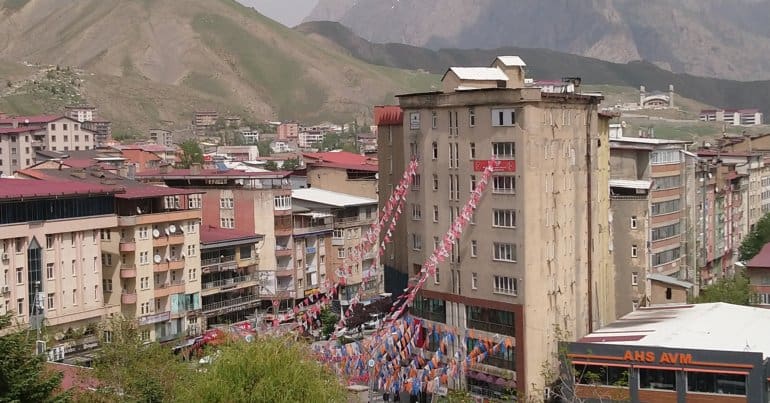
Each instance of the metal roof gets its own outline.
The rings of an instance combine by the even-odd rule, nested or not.
[[[679,280],[669,276],[661,274],[655,273],[647,275],[647,278],[653,281],[658,281],[667,284],[681,287],[689,289],[693,287],[693,284],[689,282]]]
[[[639,143],[640,144],[665,145],[688,144],[692,144],[692,141],[674,140],[658,138],[651,138],[629,137],[617,137],[615,138],[610,138],[611,143],[612,142]]]
[[[504,65],[510,67],[515,66],[522,67],[526,66],[526,64],[521,57],[517,56],[499,56],[495,59],[498,60]]]
[[[501,69],[494,67],[451,67],[447,73],[450,71],[454,72],[460,80],[479,81],[508,81],[508,77]]]
[[[586,336],[578,341],[603,344],[708,350],[761,352],[766,359],[770,354],[770,340],[767,336],[770,332],[770,309],[744,306],[722,303],[706,303],[689,305],[663,305],[639,309],[624,316],[617,321]],[[622,336],[628,340],[618,339]]]
[[[635,180],[613,179],[609,179],[609,187],[617,187],[633,189],[641,189],[648,190],[651,188],[652,182],[648,180]]]
[[[296,189],[292,190],[292,198],[300,200],[322,204],[334,207],[349,207],[370,205],[378,203],[378,200],[351,195],[343,193],[335,192],[317,188],[305,188],[303,189]]]

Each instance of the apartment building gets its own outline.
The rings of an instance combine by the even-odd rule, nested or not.
[[[153,143],[167,147],[174,147],[173,138],[173,134],[171,131],[163,129],[150,129],[149,133],[150,139]]]
[[[219,117],[218,112],[214,110],[198,110],[193,113],[193,125],[196,130],[202,130],[209,127],[214,126]]]
[[[452,253],[419,293],[411,312],[430,324],[447,325],[472,332],[478,338],[492,339],[504,335],[516,340],[512,351],[491,356],[473,370],[484,374],[484,381],[472,376],[464,379],[474,396],[492,396],[506,392],[500,386],[515,378],[518,399],[541,395],[551,379],[544,379],[543,367],[555,366],[559,338],[578,338],[615,319],[614,269],[609,254],[609,120],[598,113],[600,94],[548,93],[524,84],[524,64],[519,57],[500,57],[486,68],[450,68],[444,76],[442,92],[399,95],[400,110],[388,107],[374,111],[379,121],[380,207],[388,200],[390,190],[399,180],[410,158],[420,159],[419,174],[407,200],[405,225],[394,237],[406,237],[406,247],[402,249],[403,239],[397,240],[396,249],[385,252],[386,264],[410,275],[419,275],[423,264],[448,229],[492,158],[498,162],[488,189]],[[400,128],[394,121],[398,115],[404,116]]]
[[[0,171],[3,175],[10,176],[14,171],[24,169],[35,163],[35,155],[37,151],[66,151],[89,150],[95,148],[95,139],[92,132],[82,127],[80,122],[65,116],[55,115],[42,115],[40,116],[25,116],[4,118],[0,119]]]
[[[298,134],[298,147],[306,149],[318,147],[324,140],[325,138],[325,133],[320,131],[303,131]]]
[[[263,236],[258,254],[260,259],[259,270],[260,276],[265,276],[265,284],[275,281],[275,287],[263,288],[260,298],[264,307],[270,306],[272,300],[279,300],[282,309],[293,307],[297,295],[295,287],[296,279],[293,257],[294,246],[292,236],[292,208],[291,185],[289,181],[290,172],[251,172],[235,170],[207,170],[195,165],[190,169],[174,169],[170,167],[164,167],[158,170],[137,173],[137,178],[142,181],[202,192],[202,224],[206,226],[252,234],[259,234]]]
[[[123,178],[103,170],[97,166],[81,169],[49,169],[43,165],[19,172],[21,177],[45,180],[62,180],[105,185],[123,191],[115,196],[117,225],[100,233],[102,276],[105,300],[108,305],[119,305],[124,316],[136,319],[143,339],[162,342],[197,334],[203,323],[201,311],[200,225],[201,217],[201,192],[189,190],[149,185]]]
[[[626,137],[619,133],[610,140],[610,206],[612,237],[612,254],[616,269],[615,288],[621,297],[616,300],[618,314],[623,315],[639,307],[652,305],[652,285],[650,275],[655,274],[690,280],[688,268],[686,234],[691,223],[688,214],[685,188],[687,183],[683,153],[688,142],[662,139]]]
[[[306,164],[307,182],[310,187],[336,191],[361,197],[376,199],[378,191],[378,159],[343,151],[335,152],[303,153],[302,156]]]
[[[699,115],[699,120],[706,122],[723,122],[730,125],[763,125],[763,114],[757,109],[712,109],[710,110],[702,110]]]
[[[260,301],[259,252],[262,241],[262,235],[234,230],[217,228],[209,226],[202,226],[200,233],[201,284],[202,310],[206,318],[207,326],[240,322],[247,319],[247,316],[253,315]],[[270,287],[269,283],[264,286]]]
[[[0,272],[0,314],[14,313],[14,320],[21,324],[45,330],[43,336],[49,350],[59,351],[57,357],[87,348],[87,344],[96,342],[95,325],[112,314],[120,311],[120,303],[108,300],[108,290],[103,288],[103,259],[100,234],[116,226],[115,202],[117,190],[112,187],[94,184],[63,181],[46,181],[15,179],[0,179]],[[74,337],[75,333],[82,333],[85,337]]]
[[[305,188],[292,190],[293,203],[297,206],[307,208],[314,212],[333,216],[333,231],[330,239],[324,237],[324,242],[330,242],[331,253],[326,255],[324,265],[327,270],[314,277],[311,271],[305,271],[305,275],[310,274],[311,281],[315,279],[319,285],[328,280],[335,284],[341,279],[337,270],[344,267],[351,269],[345,276],[345,285],[339,290],[339,302],[345,307],[363,286],[364,301],[382,293],[383,282],[382,273],[378,270],[379,264],[378,246],[374,245],[371,250],[358,255],[353,252],[361,243],[365,234],[378,219],[377,200],[316,188]],[[330,220],[325,219],[324,223],[328,224]],[[311,288],[317,286],[311,284]]]
[[[331,248],[331,243],[334,227],[334,216],[326,212],[319,212],[298,206],[293,206],[293,235],[295,247],[294,258],[296,265],[296,290],[298,296],[307,296],[316,291],[320,291],[327,272],[327,257]]]
[[[288,140],[296,140],[299,135],[299,124],[294,122],[286,122],[278,125],[277,132],[277,139],[285,141]]]

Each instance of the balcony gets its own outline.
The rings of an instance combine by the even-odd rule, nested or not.
[[[294,235],[303,235],[315,233],[325,232],[332,231],[334,227],[333,224],[326,224],[324,225],[313,226],[301,227],[297,227],[295,226],[293,231]]]
[[[153,272],[164,272],[170,270],[177,270],[184,269],[185,265],[185,261],[182,259],[176,259],[178,260],[173,260],[160,263],[153,263]]]
[[[276,245],[275,249],[275,253],[276,257],[279,257],[292,256],[293,252],[292,248],[291,248],[287,246]]]
[[[216,272],[220,271],[233,270],[237,269],[238,265],[235,260],[235,254],[230,256],[223,256],[216,258],[201,259],[201,266],[203,272]]]
[[[159,237],[153,239],[153,247],[163,247],[169,245],[179,245],[184,244],[185,239],[183,234],[175,234],[167,236],[163,235]]]
[[[202,284],[202,289],[204,290],[218,288],[227,289],[245,286],[255,285],[255,281],[257,280],[257,275],[247,275],[243,276],[226,279],[207,282]]]
[[[134,252],[136,249],[136,244],[134,240],[132,239],[127,239],[123,240],[120,240],[119,247],[119,251],[122,252]]]
[[[359,216],[352,216],[348,217],[335,217],[334,223],[338,226],[348,227],[365,225],[370,224],[374,221],[374,217],[370,219],[363,219]]]
[[[135,291],[134,292],[130,292],[124,291],[121,295],[121,304],[136,304],[137,300],[137,295]]]
[[[166,297],[170,295],[184,293],[185,291],[185,285],[184,281],[177,281],[175,282],[171,282],[160,284],[155,284],[154,294],[155,298],[159,298]]]
[[[143,326],[156,323],[167,321],[170,319],[170,310],[165,312],[158,313],[156,314],[143,316],[138,318],[138,322],[139,326]]]
[[[481,320],[476,320],[469,318],[467,320],[467,327],[492,333],[514,336],[515,334],[513,325],[508,325],[501,323],[489,322]]]
[[[136,277],[136,269],[134,266],[126,267],[125,266],[120,268],[120,278],[127,279]]]
[[[345,239],[343,238],[332,238],[331,242],[332,246],[344,246],[345,244]]]
[[[171,222],[176,222],[194,219],[200,219],[201,215],[199,209],[194,209],[190,210],[172,210],[146,214],[122,216],[118,216],[118,226],[124,227],[129,226],[152,224],[163,224]]]
[[[283,299],[296,298],[296,292],[293,288],[291,289],[276,289],[275,295],[272,297],[279,299]]]
[[[293,228],[289,226],[281,226],[275,225],[274,230],[275,236],[291,236],[293,233]]]
[[[232,311],[237,310],[238,307],[245,305],[254,304],[259,301],[259,296],[255,295],[248,295],[240,297],[226,300],[207,304],[203,304],[203,311],[207,313],[218,311],[223,311],[219,313],[224,313]]]

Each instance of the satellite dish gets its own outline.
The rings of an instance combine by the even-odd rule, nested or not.
[[[166,259],[167,262],[170,262],[171,261],[171,257],[169,256],[167,256]]]
[[[621,123],[621,127],[624,128],[628,127],[627,126],[627,122],[626,121],[622,121]]]
[[[173,232],[170,229],[170,227],[168,227],[165,229],[165,233],[167,236],[171,234]]]
[[[158,264],[162,262],[162,257],[159,255],[155,255],[154,257],[154,261],[157,265]]]
[[[177,231],[177,227],[175,225],[171,224],[172,225],[169,225],[168,229],[170,233],[176,233]]]
[[[154,238],[158,238],[160,235],[160,231],[157,229],[153,229],[153,236]]]

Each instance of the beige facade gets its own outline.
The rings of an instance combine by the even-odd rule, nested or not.
[[[559,338],[579,338],[597,326],[615,320],[614,270],[609,255],[609,145],[607,123],[600,124],[597,106],[602,97],[576,94],[542,94],[539,88],[516,88],[522,75],[520,66],[511,66],[505,89],[476,86],[478,81],[463,81],[459,75],[446,74],[460,82],[444,82],[445,92],[399,96],[403,114],[403,140],[380,141],[380,162],[388,163],[401,155],[420,158],[420,186],[410,192],[404,218],[406,242],[406,264],[397,269],[415,276],[462,207],[491,157],[500,162],[471,224],[462,235],[456,249],[420,293],[420,298],[432,300],[430,306],[444,306],[442,313],[417,314],[491,338],[498,334],[515,338],[516,361],[500,365],[480,365],[481,371],[516,378],[519,396],[538,395],[551,379],[544,379],[542,368],[556,365],[555,355]],[[399,180],[403,165],[393,172],[381,169],[383,192]],[[388,136],[388,125],[380,125],[380,140]],[[396,264],[396,256],[389,256],[387,261]]]
[[[317,166],[311,164],[307,166],[307,179],[308,183],[311,187],[325,189],[368,198],[377,198],[378,188],[378,182],[376,176],[376,172],[361,171],[359,176],[351,176],[347,169]]]
[[[651,286],[650,298],[651,300],[651,305],[680,304],[687,304],[689,287],[680,286],[675,284],[669,284],[654,280],[650,282]]]
[[[149,133],[150,135],[150,140],[156,144],[162,145],[168,147],[173,147],[173,134],[171,131],[162,129],[151,129]]]

